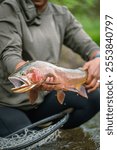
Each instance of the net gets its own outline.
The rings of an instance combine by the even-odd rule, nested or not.
[[[38,148],[38,150],[39,150],[39,147],[44,144],[49,143],[56,140],[60,135],[59,127],[60,129],[67,121],[69,117],[69,112],[72,110],[68,110],[63,112],[47,118],[38,122],[35,123],[22,129],[17,131],[10,135],[4,138],[1,138],[0,136],[0,150],[25,150],[32,150]],[[42,129],[39,128],[39,130],[37,129],[35,129],[33,128],[43,124],[44,123],[51,121],[51,120],[58,119],[59,117],[59,121],[49,126]]]

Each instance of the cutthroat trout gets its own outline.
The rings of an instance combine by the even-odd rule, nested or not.
[[[75,92],[80,95],[86,98],[88,98],[87,95],[85,88],[83,85],[86,81],[87,77],[87,73],[82,68],[72,69],[68,69],[54,65],[53,64],[42,61],[32,61],[34,62],[29,62],[27,63],[16,71],[15,73],[11,74],[8,78],[10,81],[14,86],[11,90],[16,93],[20,93],[29,92],[29,99],[32,104],[36,101],[37,97],[38,97],[39,91],[49,91],[56,90],[57,92],[57,98],[60,104],[61,103],[62,104],[64,100],[65,96],[64,90],[65,91],[71,91]],[[52,81],[48,81],[47,79],[48,77],[52,78]]]

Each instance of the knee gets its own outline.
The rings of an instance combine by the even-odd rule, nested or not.
[[[5,107],[1,107],[3,108],[0,108],[0,136],[3,137],[8,135],[30,124],[31,124],[30,120],[28,118],[23,112],[16,109],[9,108]]]

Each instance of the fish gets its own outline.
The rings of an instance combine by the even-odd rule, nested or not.
[[[58,102],[61,104],[63,104],[65,97],[65,91],[71,91],[75,92],[79,95],[85,97],[87,100],[88,98],[87,93],[84,85],[87,79],[87,72],[83,70],[83,68],[70,69],[58,66],[49,62],[41,61],[35,60],[37,61],[32,61],[28,62],[24,65],[18,69],[8,77],[9,81],[15,86],[12,88],[11,87],[11,91],[15,93],[22,93],[29,92],[29,100],[31,104],[34,104],[39,95],[39,91],[50,91],[54,90],[57,91],[57,94],[56,94]],[[48,81],[47,79],[51,77],[52,81]]]

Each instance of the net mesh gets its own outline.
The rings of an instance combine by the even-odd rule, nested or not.
[[[1,150],[4,149],[8,149],[19,146],[28,142],[28,144],[30,140],[31,141],[36,138],[43,136],[41,135],[47,132],[50,132],[48,131],[52,129],[50,128],[46,129],[48,130],[44,130],[40,132],[41,131],[32,130],[34,131],[26,130],[25,131],[24,135],[17,135],[17,134],[13,136],[11,137],[13,138],[0,138],[0,148]],[[30,149],[35,147],[37,146],[41,146],[41,145],[49,143],[55,141],[60,135],[60,134],[59,130],[56,130],[56,131],[42,140],[31,146],[27,147],[27,150],[31,150]],[[24,149],[26,150],[26,148]]]
[[[20,149],[24,150],[25,147],[25,150],[31,150],[44,144],[45,144],[55,141],[59,136],[60,138],[60,133],[59,128],[67,121],[68,117],[68,115],[67,115],[55,124],[48,127],[40,130],[38,131],[39,130],[34,130],[25,128],[22,133],[18,134],[17,133],[12,135],[11,137],[4,138],[0,138],[0,149],[3,150]]]

